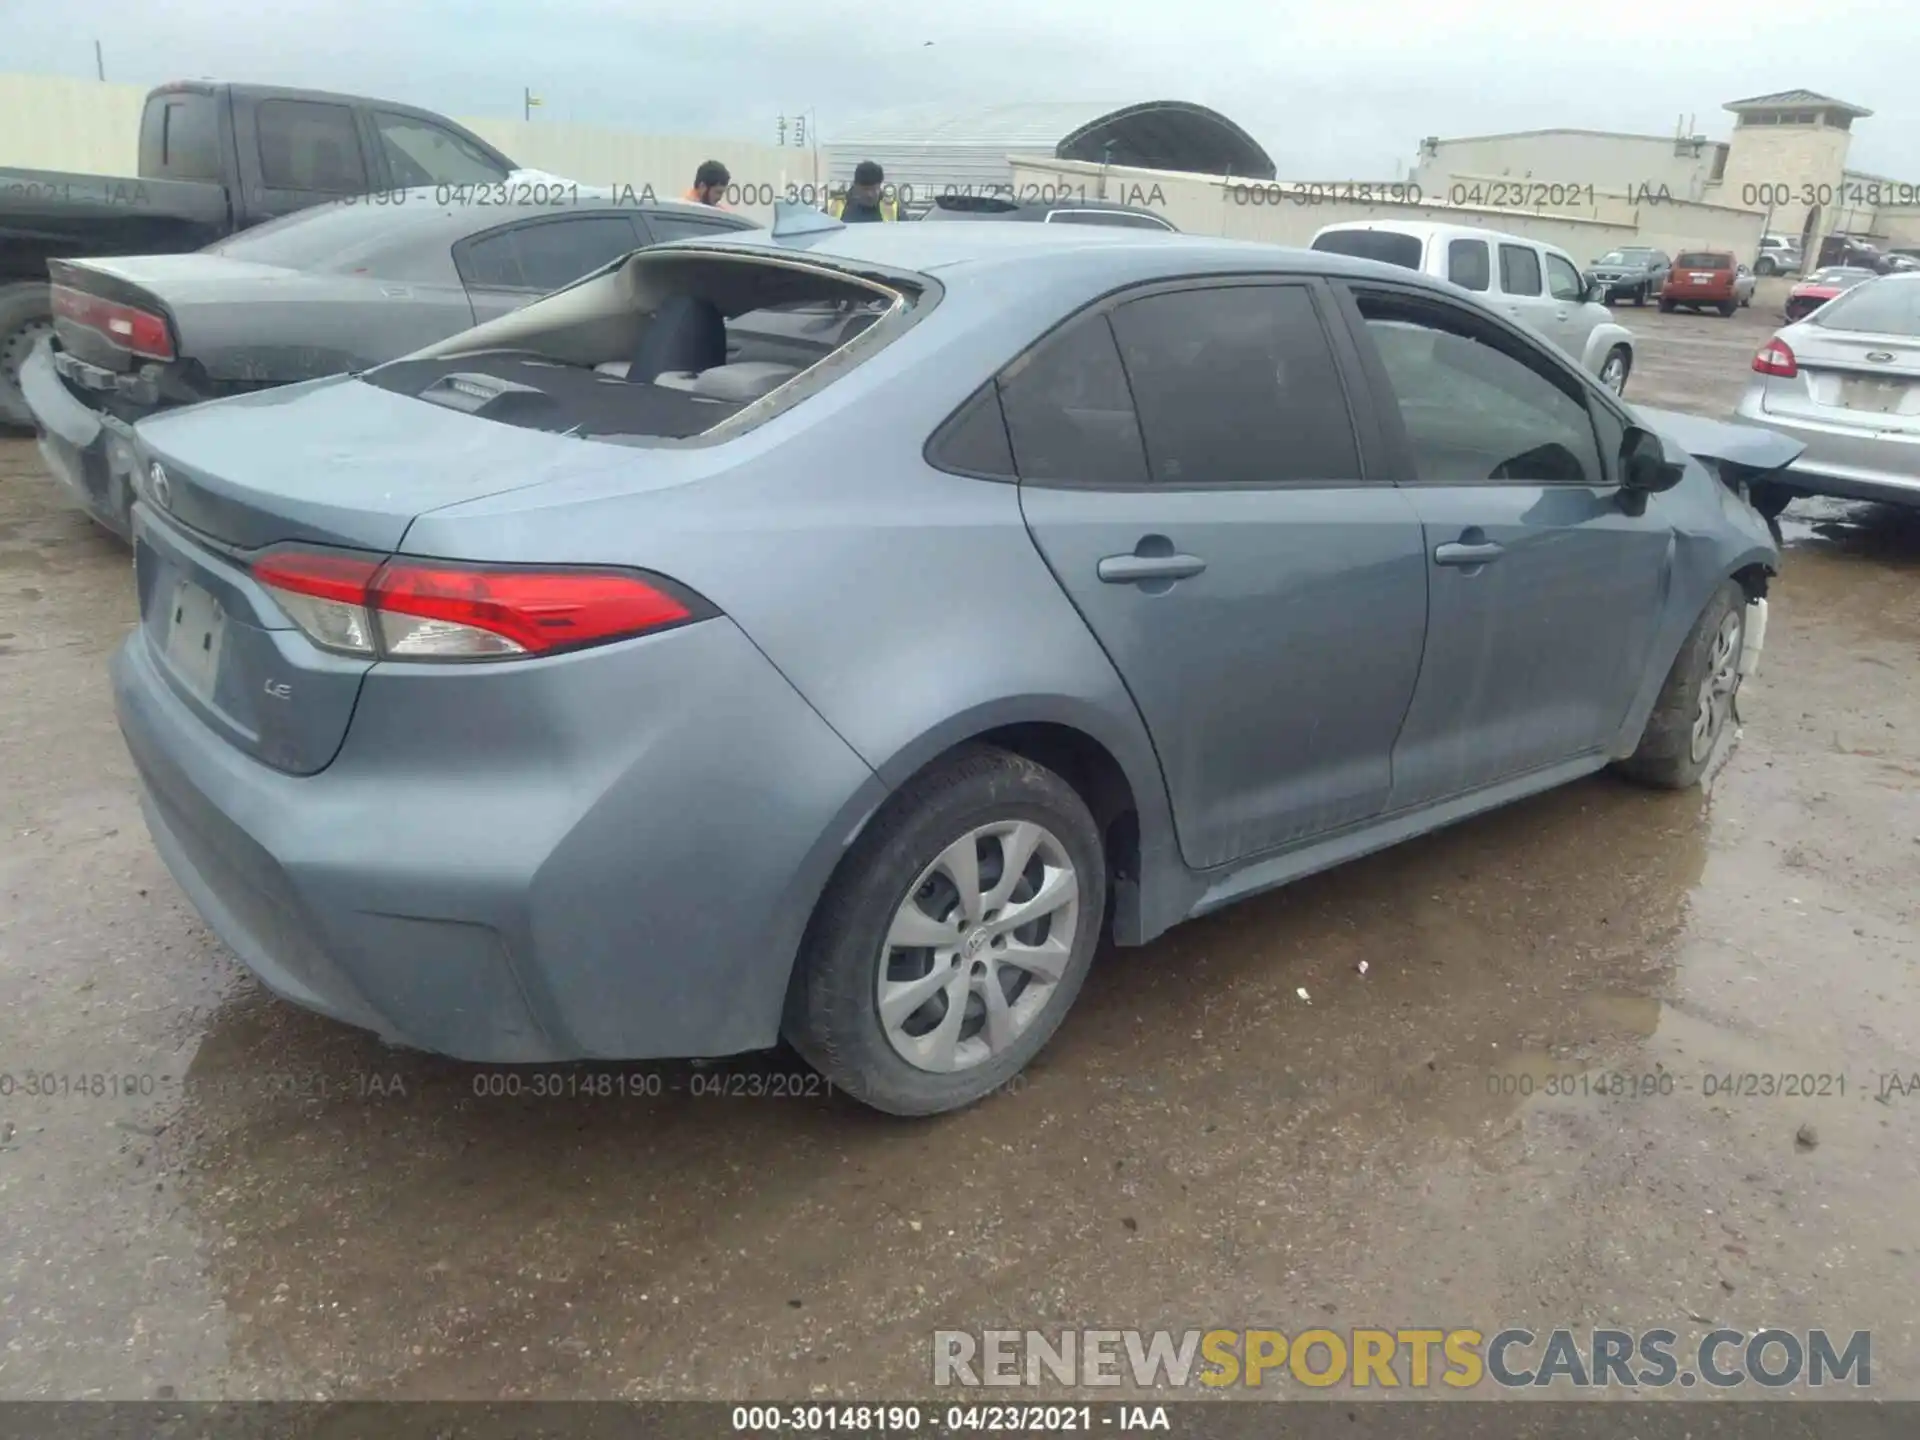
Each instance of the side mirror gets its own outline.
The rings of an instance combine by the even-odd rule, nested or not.
[[[1630,513],[1642,513],[1647,495],[1666,491],[1678,484],[1684,474],[1684,463],[1673,463],[1667,459],[1665,446],[1657,435],[1636,426],[1628,427],[1622,449],[1622,497]]]
[[[1583,293],[1583,301],[1589,303],[1605,303],[1607,295],[1607,286],[1605,282],[1589,276],[1585,277],[1586,281],[1586,287]]]

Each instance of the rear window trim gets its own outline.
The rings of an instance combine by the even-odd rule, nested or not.
[[[589,435],[586,441],[632,448],[699,449],[728,443],[785,413],[867,360],[869,353],[886,347],[939,305],[945,290],[932,275],[870,267],[857,270],[811,261],[799,261],[789,254],[748,246],[717,246],[709,242],[681,240],[645,248],[645,255],[694,253],[721,260],[767,264],[863,286],[893,301],[889,309],[859,334],[811,366],[698,435],[682,437],[631,435]],[[635,260],[631,255],[575,282],[554,296],[583,285]],[[916,291],[918,298],[908,305],[907,290]]]

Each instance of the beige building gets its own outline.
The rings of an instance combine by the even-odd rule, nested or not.
[[[1836,233],[1856,234],[1883,245],[1920,245],[1920,181],[1902,182],[1851,169],[1846,164],[1854,123],[1873,114],[1869,109],[1803,88],[1728,102],[1723,108],[1734,116],[1729,138],[1716,141],[1682,123],[1670,137],[1560,128],[1448,139],[1433,136],[1423,141],[1411,176],[1426,196],[1458,204],[1484,204],[1525,194],[1521,207],[1623,219],[1631,211],[1649,243],[1659,243],[1683,215],[1690,226],[1696,216],[1683,208],[1663,217],[1662,207],[1700,207],[1762,215],[1762,229],[1812,240]]]

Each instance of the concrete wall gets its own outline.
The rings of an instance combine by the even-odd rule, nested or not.
[[[1727,248],[1745,257],[1757,253],[1762,217],[1757,213],[1683,203],[1631,206],[1621,197],[1605,197],[1601,215],[1339,199],[1297,204],[1292,197],[1327,193],[1281,181],[1272,186],[1213,177],[1115,167],[1103,172],[1098,165],[1014,156],[1011,161],[1019,190],[1114,200],[1153,208],[1186,232],[1304,247],[1322,226],[1346,221],[1393,218],[1463,224],[1523,235],[1564,249],[1583,267],[1612,247],[1633,244],[1654,245],[1672,252],[1687,248]]]
[[[1644,185],[1657,190],[1663,186],[1678,199],[1702,199],[1712,168],[1716,148],[1708,143],[1698,155],[1676,155],[1673,139],[1558,130],[1531,134],[1441,141],[1433,155],[1420,158],[1411,175],[1428,197],[1446,200],[1452,184],[1467,177],[1520,178],[1551,184],[1584,185],[1624,193]]]
[[[56,76],[0,74],[0,166],[131,176],[137,168],[138,133],[147,87],[91,82]]]
[[[814,182],[812,153],[796,148],[777,148],[728,138],[644,135],[598,128],[487,117],[453,117],[523,165],[590,184],[651,185],[658,194],[676,196],[688,186],[699,163],[711,157],[724,161],[738,185],[755,187],[756,203],[735,205],[744,213],[765,217],[771,209],[757,202],[767,186],[781,196],[790,184],[798,189]],[[0,74],[0,166],[130,176],[137,170],[138,128],[148,87],[95,82],[68,77]]]

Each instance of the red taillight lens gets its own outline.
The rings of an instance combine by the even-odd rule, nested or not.
[[[308,637],[325,648],[376,658],[444,660],[499,659],[543,654],[624,639],[695,618],[695,603],[664,582],[621,570],[488,567],[394,558],[384,564],[362,556],[292,549],[272,553],[254,564],[253,572]]]
[[[162,360],[174,360],[175,352],[166,320],[161,316],[65,286],[55,285],[51,288],[52,308],[55,314],[94,331],[119,348],[144,357]]]
[[[1752,363],[1752,369],[1758,373],[1786,378],[1797,376],[1798,370],[1796,358],[1791,348],[1784,342],[1776,338],[1770,341],[1758,351]]]

